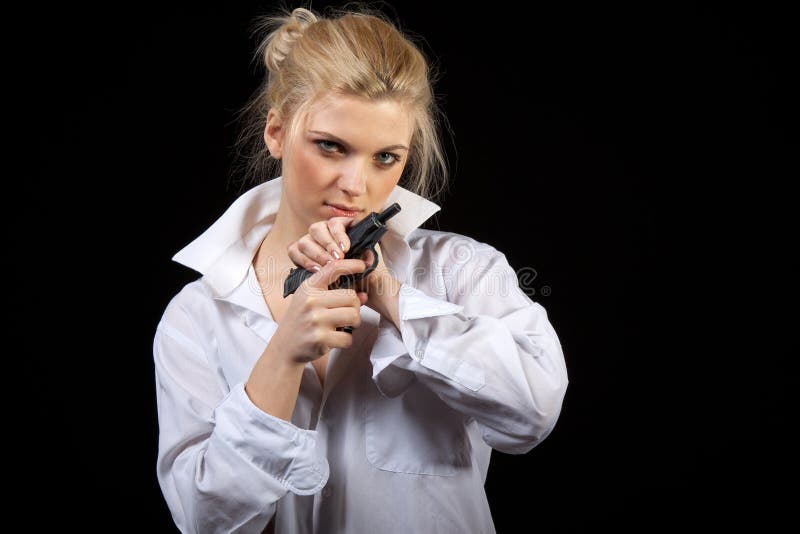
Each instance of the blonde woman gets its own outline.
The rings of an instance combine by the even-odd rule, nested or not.
[[[183,532],[489,533],[495,531],[484,488],[492,448],[510,454],[526,454],[551,432],[559,415],[568,382],[562,348],[544,309],[519,290],[516,275],[503,254],[490,245],[459,234],[418,228],[441,208],[432,200],[445,186],[446,170],[439,135],[432,69],[419,47],[382,14],[362,7],[323,15],[301,7],[258,19],[262,34],[257,54],[268,70],[265,82],[247,106],[239,149],[245,155],[244,176],[255,183],[209,228],[172,258],[202,274],[171,298],[155,333],[154,348],[159,426],[157,478],[176,525]],[[379,257],[348,258],[348,227],[396,202],[401,206],[376,249]],[[283,281],[296,266],[315,273],[284,299]],[[376,259],[379,265],[354,288],[331,289],[342,275],[363,273]]]

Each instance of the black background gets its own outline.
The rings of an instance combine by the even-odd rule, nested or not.
[[[436,87],[455,137],[446,144],[453,178],[441,212],[423,227],[467,234],[504,252],[513,267],[536,269],[530,296],[546,308],[564,349],[571,380],[560,420],[551,436],[525,456],[494,453],[486,488],[498,532],[571,532],[605,528],[639,530],[748,525],[769,530],[786,519],[797,498],[793,393],[797,389],[796,342],[785,340],[794,328],[796,195],[789,193],[797,178],[797,31],[789,13],[768,4],[701,6],[697,4],[485,4],[396,2],[396,17],[404,28],[424,38],[423,48],[444,74]],[[7,461],[21,482],[14,486],[20,508],[10,512],[34,528],[69,526],[85,531],[175,531],[155,477],[157,437],[152,349],[154,329],[170,297],[197,275],[169,258],[208,227],[240,193],[226,182],[235,132],[232,117],[260,82],[247,25],[269,2],[136,4],[103,7],[33,4],[6,19],[10,30],[23,30],[6,47],[6,59],[19,71],[6,82],[15,92],[6,111],[22,119],[11,133],[22,147],[8,156],[5,241],[10,246],[7,302],[12,315],[7,360],[23,367],[7,376],[21,391],[8,401],[8,439],[21,449]]]

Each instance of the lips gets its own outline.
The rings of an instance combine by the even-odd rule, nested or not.
[[[339,209],[345,211],[351,211],[358,212],[362,211],[359,208],[355,207],[349,207],[349,206],[330,203],[326,204],[328,205]]]

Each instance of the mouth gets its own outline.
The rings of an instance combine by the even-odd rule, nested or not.
[[[362,210],[358,208],[344,205],[333,204],[325,203],[325,205],[331,209],[337,216],[343,216],[352,217],[358,215]]]

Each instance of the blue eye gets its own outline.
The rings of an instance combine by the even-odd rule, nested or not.
[[[338,147],[338,144],[334,142],[326,140],[319,140],[315,143],[326,152],[336,152],[335,148]],[[332,146],[332,148],[326,148],[326,143],[329,147]]]
[[[386,156],[390,159],[386,160],[380,160],[379,158],[379,162],[383,165],[390,165],[398,161],[399,161],[400,158],[394,154],[386,152],[379,155],[384,156]]]

